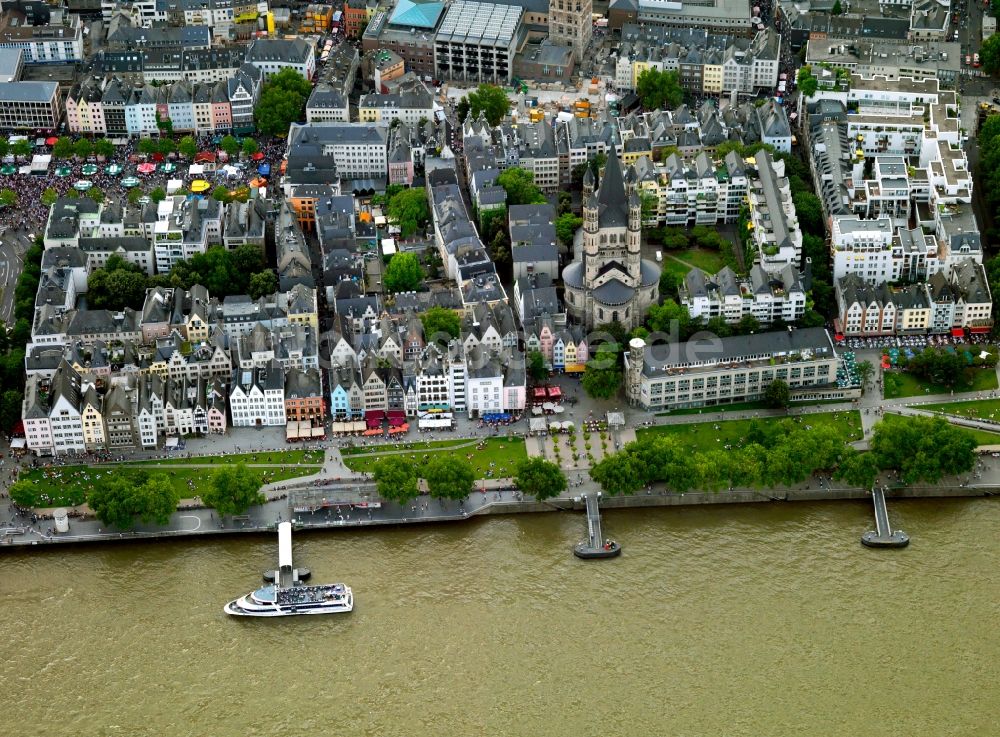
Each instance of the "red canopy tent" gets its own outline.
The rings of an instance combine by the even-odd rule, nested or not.
[[[549,398],[553,399],[557,399],[561,398],[562,394],[560,387],[553,386],[548,388],[547,393]]]
[[[214,163],[217,157],[215,153],[208,151],[203,151],[197,153],[194,158],[194,163]]]
[[[546,396],[546,389],[543,387],[536,387],[533,391],[533,397],[536,399],[543,400]]]
[[[837,333],[835,335],[835,340],[838,342],[842,342],[845,340],[845,336],[843,334]]]
[[[373,436],[382,434],[382,429],[368,429],[361,434],[364,436]]]
[[[963,328],[951,328],[951,336],[956,338],[960,338],[964,337],[965,333]]]
[[[56,137],[50,137],[45,140],[45,144],[49,146],[53,146],[58,142],[58,138]]]
[[[251,157],[253,161],[260,161],[264,159],[264,154],[261,152],[255,152]]]
[[[381,421],[385,416],[385,410],[367,410],[365,413],[366,420],[377,420]]]

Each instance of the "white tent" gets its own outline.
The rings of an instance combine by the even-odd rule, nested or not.
[[[555,407],[555,403],[547,402],[542,405],[543,410],[549,412],[554,411]]]
[[[532,432],[544,432],[547,428],[546,422],[544,418],[531,418],[529,421],[529,430]]]
[[[543,412],[542,408],[535,406],[536,407],[532,407],[531,411],[532,415],[537,416],[541,415]]]
[[[204,175],[205,169],[204,165],[196,164],[192,164],[189,168],[189,176],[194,177],[199,177]]]
[[[562,414],[565,410],[565,408],[559,405],[555,405],[552,410],[555,414]]]
[[[171,179],[167,182],[166,191],[168,195],[173,194],[183,187],[183,181],[179,179]]]

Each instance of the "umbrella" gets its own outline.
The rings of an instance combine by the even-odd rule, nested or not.
[[[87,164],[82,167],[81,172],[84,176],[91,176],[97,173],[98,169],[97,165],[91,164]]]
[[[53,136],[45,139],[45,144],[49,146],[53,146],[58,142],[58,138]]]
[[[170,173],[174,172],[177,168],[175,164],[171,163],[165,163],[160,166],[161,171],[165,173]]]
[[[131,188],[139,185],[140,182],[138,178],[129,176],[122,181],[122,185],[127,188]]]
[[[74,188],[80,191],[84,191],[88,190],[93,186],[92,182],[85,180],[81,180],[74,183]]]
[[[111,164],[105,168],[105,173],[109,175],[114,176],[120,175],[123,171],[123,167],[119,165],[115,164]]]
[[[17,173],[17,167],[11,164],[4,164],[0,169],[0,174],[7,175],[11,175]]]
[[[270,174],[270,165],[265,163],[266,164],[261,164],[258,168],[258,174],[262,177],[268,177]]]
[[[196,180],[190,185],[190,190],[195,193],[199,193],[207,191],[211,187],[210,183],[204,180]]]
[[[163,162],[165,158],[163,154],[159,153],[154,153],[152,156],[153,161],[158,162]]]
[[[60,167],[55,170],[55,174],[60,177],[64,177],[69,176],[72,172],[69,167]]]
[[[144,174],[148,174],[154,172],[156,168],[154,164],[150,163],[144,163],[137,166],[137,172]]]
[[[252,160],[256,161],[260,161],[264,159],[264,154],[261,152],[256,152],[251,156]]]

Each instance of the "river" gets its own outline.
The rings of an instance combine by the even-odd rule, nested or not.
[[[803,503],[617,511],[605,515],[606,532],[622,542],[625,554],[618,560],[582,562],[571,557],[571,545],[585,533],[585,518],[576,512],[497,517],[449,525],[296,535],[295,561],[312,569],[317,582],[345,581],[354,587],[357,608],[350,615],[238,621],[221,613],[224,602],[250,590],[276,559],[276,536],[5,552],[0,559],[0,626],[6,645],[0,668],[7,713],[3,735],[210,737],[245,735],[645,737],[796,737],[871,733],[931,737],[995,735],[1000,654],[997,620],[1000,585],[1000,501],[978,500],[889,501],[890,518],[913,538],[906,550],[868,550],[859,545],[859,535],[874,524],[869,503]]]

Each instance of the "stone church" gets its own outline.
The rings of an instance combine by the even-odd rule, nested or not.
[[[658,300],[660,269],[653,261],[641,258],[641,201],[633,186],[627,186],[620,161],[612,148],[598,188],[594,193],[594,178],[589,167],[584,178],[582,243],[577,239],[575,258],[563,271],[567,312],[572,319],[590,329],[602,324],[617,321],[629,330],[642,324],[647,309]]]

